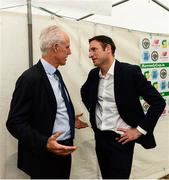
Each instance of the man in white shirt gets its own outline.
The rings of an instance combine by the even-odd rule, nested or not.
[[[89,39],[89,57],[92,59],[93,63],[97,68],[92,69],[89,73],[88,77],[81,89],[82,100],[89,112],[91,125],[95,133],[96,147],[96,152],[100,169],[103,179],[125,179],[129,178],[132,164],[134,146],[135,142],[139,143],[145,148],[154,148],[156,145],[153,133],[154,128],[165,106],[165,101],[154,87],[146,79],[142,74],[139,66],[119,62],[119,61],[115,59],[114,55],[116,47],[112,39],[104,35],[100,35]],[[150,105],[148,112],[144,114],[139,98],[140,96]]]

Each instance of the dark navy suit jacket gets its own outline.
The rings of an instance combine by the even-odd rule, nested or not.
[[[147,131],[147,135],[143,135],[136,141],[139,143],[145,148],[155,148],[156,144],[153,133],[154,128],[160,116],[164,109],[165,105],[165,101],[160,94],[143,75],[140,70],[139,66],[120,62],[117,60],[115,61],[114,78],[114,89],[115,99],[118,111],[122,119],[129,125],[133,127],[139,126],[146,131]],[[82,85],[81,92],[82,100],[89,112],[90,116],[90,120],[93,130],[96,131],[95,107],[96,107],[98,89],[99,79],[99,68],[95,68],[90,71],[87,79],[83,86]],[[144,114],[140,101],[141,96],[150,106],[147,113]]]
[[[31,68],[25,71],[19,78],[16,83],[16,86],[13,95],[7,122],[6,124],[8,129],[11,134],[19,140],[18,145],[18,167],[25,172],[30,175],[37,170],[41,163],[43,163],[43,159],[46,154],[47,149],[46,148],[48,138],[52,135],[52,132],[56,114],[57,109],[57,105],[55,96],[52,88],[45,71],[40,61]],[[74,111],[72,103],[70,101],[72,110],[74,117]],[[70,125],[74,127],[74,123]]]

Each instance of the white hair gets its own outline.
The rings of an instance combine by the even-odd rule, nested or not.
[[[44,29],[43,29],[39,37],[40,47],[42,54],[46,54],[53,46],[56,43],[62,43],[64,41],[64,37],[63,32],[58,26],[54,25],[48,27]]]

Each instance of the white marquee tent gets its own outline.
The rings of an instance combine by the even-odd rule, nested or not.
[[[131,63],[140,64],[140,50],[139,48],[140,38],[153,36],[164,37],[169,40],[169,28],[168,24],[169,20],[169,0],[160,0],[156,1],[148,0],[130,0],[126,1],[114,0],[32,0],[32,20],[33,52],[33,63],[36,63],[40,56],[40,52],[38,44],[38,37],[41,30],[48,25],[53,24],[57,24],[63,28],[70,34],[71,40],[71,45],[72,53],[66,66],[61,68],[66,83],[68,87],[73,100],[76,111],[78,113],[84,112],[83,119],[88,122],[88,113],[81,102],[79,90],[86,78],[88,71],[93,67],[92,63],[88,58],[88,39],[96,34],[103,34],[111,36],[115,42],[117,47],[116,58]],[[16,80],[23,71],[29,67],[29,63],[27,19],[27,0],[0,0],[0,154],[0,178],[30,178],[16,168],[17,150],[17,142],[7,131],[5,125],[9,108],[9,105]],[[132,170],[131,178],[159,178],[165,175],[169,174],[169,135],[168,131],[169,123],[169,115],[161,117],[155,130],[155,134],[158,146],[154,149],[150,150],[144,150],[141,146],[136,145]],[[90,128],[82,130],[76,130],[75,144],[80,147],[73,155],[73,165],[71,175],[72,178],[95,179],[100,178],[100,174],[97,163],[94,151],[93,131]]]
[[[112,25],[112,26],[125,28],[147,32],[164,33],[168,34],[169,30],[168,21],[169,23],[169,0],[156,0],[155,2],[152,0],[109,0],[31,0],[33,8],[32,9],[33,14],[38,13],[36,14],[50,15],[38,7],[41,7],[54,13],[61,16],[71,18],[78,19],[85,16],[90,14],[94,14],[94,15],[84,19],[87,21],[90,21],[103,24]],[[21,12],[27,12],[26,8],[27,0],[0,0],[0,9],[3,10]],[[112,5],[117,5],[113,7]],[[158,5],[161,4],[162,6]]]

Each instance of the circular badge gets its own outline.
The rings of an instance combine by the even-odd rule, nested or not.
[[[153,61],[157,61],[159,57],[158,52],[157,51],[153,51],[151,54],[151,58]]]
[[[150,46],[150,42],[148,38],[144,38],[142,41],[142,45],[144,49],[148,49]]]
[[[160,77],[163,79],[165,79],[167,76],[167,70],[165,69],[161,69],[160,73]]]

